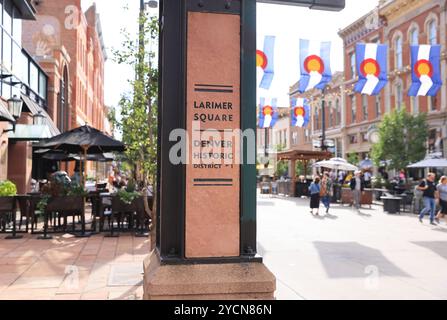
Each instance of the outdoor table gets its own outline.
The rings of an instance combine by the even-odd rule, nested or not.
[[[400,204],[402,200],[402,198],[400,197],[388,196],[384,196],[386,197],[381,197],[381,201],[382,199],[384,203],[384,211],[389,213],[392,214],[400,213]]]

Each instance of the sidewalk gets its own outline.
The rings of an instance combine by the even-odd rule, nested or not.
[[[320,211],[323,216],[315,217],[310,214],[309,200],[290,198],[271,198],[268,196],[258,195],[258,250],[263,257],[266,264],[277,277],[277,299],[447,299],[447,276],[445,272],[447,265],[447,228],[444,222],[438,227],[430,226],[427,219],[422,226],[414,214],[390,215],[384,213],[382,207],[374,205],[372,209],[366,208],[359,213],[349,207],[334,206],[330,216],[325,217],[323,207]]]

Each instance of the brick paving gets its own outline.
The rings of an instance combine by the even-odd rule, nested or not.
[[[35,235],[27,235],[21,240],[4,240],[4,235],[0,235],[0,300],[110,300],[141,299],[143,294],[142,282],[143,278],[143,261],[150,251],[150,242],[148,238],[137,238],[130,235],[123,234],[118,238],[106,238],[102,235],[96,235],[89,238],[77,238],[68,235],[56,236],[51,240],[37,240]]]

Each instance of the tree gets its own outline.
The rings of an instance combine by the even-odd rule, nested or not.
[[[389,169],[401,170],[404,169],[410,164],[424,159],[426,152],[426,144],[428,137],[428,126],[425,112],[415,116],[410,114],[404,109],[400,110],[394,110],[391,114],[387,114],[379,127],[379,132],[380,138],[378,143],[373,146],[372,155],[374,161],[376,165],[380,165],[380,161],[390,161]]]
[[[121,31],[125,38],[121,50],[113,51],[116,63],[129,65],[135,68],[135,79],[130,81],[132,91],[123,94],[119,103],[120,120],[115,115],[114,120],[116,126],[122,133],[123,141],[126,146],[126,160],[131,166],[134,177],[138,182],[142,182],[145,186],[155,183],[157,168],[158,102],[158,68],[153,65],[152,60],[156,57],[153,52],[146,50],[152,42],[157,41],[159,32],[158,19],[154,17],[150,18],[144,14],[140,14],[140,24],[141,28],[138,41],[134,41],[126,30]]]
[[[347,155],[347,161],[351,164],[355,165],[356,167],[359,164],[360,160],[358,153],[351,153]]]

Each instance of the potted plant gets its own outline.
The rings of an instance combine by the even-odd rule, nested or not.
[[[13,214],[13,219],[14,219],[16,207],[16,200],[15,196],[17,195],[17,189],[15,184],[10,181],[2,181],[0,184],[0,217],[2,221],[1,226],[5,229],[7,222],[8,218],[4,219],[2,216],[6,215],[7,218],[9,214]]]

